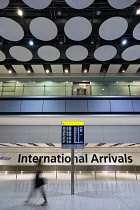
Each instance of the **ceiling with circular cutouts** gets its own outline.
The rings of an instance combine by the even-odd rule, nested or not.
[[[20,46],[14,46],[10,48],[9,51],[10,55],[15,59],[19,61],[26,62],[31,60],[33,56],[30,50],[24,47]]]
[[[0,50],[0,62],[4,61],[6,58],[5,54]]]
[[[140,59],[140,45],[136,45],[129,47],[124,50],[122,54],[122,58],[126,61],[133,61],[139,59]]]
[[[44,46],[39,48],[37,54],[38,52],[38,56],[42,59],[46,61],[53,61],[57,60],[60,56],[60,53],[58,49],[52,46]]]
[[[66,54],[67,58],[73,61],[81,61],[85,59],[88,55],[88,51],[85,47],[78,45],[74,46],[69,47],[66,51]]]
[[[47,18],[42,17],[38,17],[38,18],[33,19],[30,24],[30,30],[33,36],[40,40],[45,41],[49,41],[55,38],[57,34],[58,31],[57,28],[56,24],[51,20]]]
[[[117,52],[116,48],[114,46],[107,45],[103,46],[102,46],[96,49],[94,53],[95,60],[96,59],[100,61],[106,61],[110,60],[114,57],[116,56]]]
[[[89,20],[83,17],[74,17],[70,19],[66,22],[66,23],[64,27],[64,30],[67,37],[72,40],[77,41],[81,41],[85,39],[90,36],[90,35],[92,31],[92,26]]]
[[[90,72],[103,72],[103,69],[108,68],[106,71],[111,72],[120,72],[122,68],[127,67],[129,72],[134,70],[140,72],[140,68],[135,67],[140,65],[139,51],[140,39],[140,15],[136,14],[138,6],[138,1],[134,0],[38,0],[21,0],[17,1],[7,0],[0,0],[0,65],[4,65],[6,69],[8,66],[12,66],[17,72],[19,71],[18,66],[26,73],[23,65],[32,66],[32,72],[41,72],[45,74],[45,66],[50,66],[51,71],[54,72],[53,65],[59,66],[59,70],[62,74],[65,65],[69,65],[70,69],[77,68],[76,65],[80,65],[82,69],[86,68]],[[23,10],[23,16],[18,15],[18,9]],[[127,43],[123,46],[122,42],[125,38]],[[32,39],[32,46],[29,44]]]
[[[0,36],[1,36],[5,39],[9,40],[10,41],[17,41],[21,40],[24,36],[24,32],[21,26],[15,21],[9,18],[5,17],[0,17]]]
[[[22,0],[25,4],[32,8],[40,10],[40,9],[44,9],[50,5],[52,1],[53,0]]]
[[[67,4],[71,7],[75,9],[83,9],[88,7],[96,0],[65,0]]]
[[[6,8],[9,4],[10,0],[0,0],[0,9],[2,9]]]
[[[135,27],[133,31],[133,37],[138,40],[140,40],[140,23],[138,23]]]
[[[101,25],[99,29],[99,34],[102,39],[107,40],[114,40],[120,38],[126,31],[128,27],[128,23],[127,22],[124,18],[120,17],[114,17],[110,18],[104,21]]]
[[[108,0],[108,2],[110,5],[112,7],[116,9],[124,9],[131,6],[133,4],[138,0]]]

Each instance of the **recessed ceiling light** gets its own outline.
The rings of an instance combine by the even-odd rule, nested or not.
[[[49,69],[46,69],[46,73],[49,73],[50,72]]]
[[[22,16],[23,15],[23,11],[20,9],[18,9],[18,12],[17,12],[19,16]]]
[[[63,40],[61,40],[63,39],[59,40],[59,44],[62,45],[63,45]]]
[[[93,44],[94,44],[94,39],[92,38],[90,43]]]
[[[29,45],[33,46],[34,44],[34,43],[31,39],[29,42]]]
[[[140,15],[140,8],[136,10],[136,14],[139,15]]]
[[[60,16],[62,15],[62,11],[61,8],[58,8],[57,11],[57,15]]]
[[[125,73],[125,70],[122,70],[122,73]]]
[[[65,73],[68,73],[70,71],[67,69],[65,69]]]
[[[27,70],[27,73],[31,73],[31,70]]]
[[[87,73],[87,69],[86,70],[85,68],[84,73]]]
[[[127,44],[127,40],[123,40],[122,42],[122,46],[123,45]]]
[[[8,70],[9,73],[12,73],[12,70]]]
[[[99,15],[97,16],[101,15],[101,11],[99,9],[96,13],[96,15]]]

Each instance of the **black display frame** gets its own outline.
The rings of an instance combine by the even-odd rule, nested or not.
[[[84,126],[82,125],[62,125],[61,136],[61,140],[62,148],[84,148]],[[65,132],[65,136],[64,137],[64,132]],[[64,130],[65,128],[65,131]]]

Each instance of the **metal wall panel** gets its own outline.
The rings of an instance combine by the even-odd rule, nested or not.
[[[108,100],[88,100],[88,112],[110,112],[110,101]]]
[[[140,101],[138,100],[132,100],[133,104],[134,112],[140,112]]]
[[[66,112],[77,112],[75,113],[80,112],[87,112],[88,111],[87,108],[87,100],[66,100]]]
[[[22,100],[21,108],[21,112],[42,112],[43,102],[43,100]]]
[[[20,110],[21,100],[1,100],[0,103],[0,112],[20,112]]]
[[[44,100],[43,111],[44,112],[55,112],[53,113],[58,112],[65,112],[65,100]]]
[[[111,112],[133,112],[132,100],[110,100],[111,104]]]

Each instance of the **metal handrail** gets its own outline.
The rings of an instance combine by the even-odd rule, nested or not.
[[[22,88],[22,90],[20,90],[20,96],[25,96],[26,94],[25,95],[26,88],[33,88],[31,91],[32,93],[34,88],[43,88],[42,92],[42,96],[45,96],[47,92],[47,88],[52,88],[52,90],[48,90],[51,91],[55,94],[51,94],[54,96],[58,96],[59,89],[58,92],[56,89],[56,93],[54,90],[53,92],[53,88],[65,88],[60,92],[60,96],[68,96],[67,91],[69,91],[69,96],[73,96],[73,90],[72,92],[73,86],[74,85],[58,85],[54,86],[50,85],[20,85],[13,83],[13,85],[6,85],[2,83],[0,86],[0,97],[5,97],[4,93],[8,93],[8,91],[10,96],[10,93],[15,93],[14,97],[15,95],[16,97],[16,91],[18,91],[18,88]],[[100,89],[101,89],[104,96],[112,95],[113,91],[115,91],[115,90],[111,88],[116,88],[116,93],[117,92],[122,94],[119,94],[123,96],[125,95],[129,96],[133,96],[137,94],[135,94],[133,92],[133,88],[140,88],[140,85],[124,85],[120,84],[116,85],[112,84],[111,85],[107,84],[98,85],[86,84],[86,88],[90,87],[90,95],[88,96],[103,95],[99,93]],[[125,90],[121,89],[123,90],[119,89],[118,91],[118,88],[123,88],[126,87],[125,93],[122,93],[120,92]],[[138,92],[136,93],[138,94],[136,95],[140,95],[140,90],[135,90],[134,91]],[[14,88],[14,90],[6,90],[6,88]],[[99,89],[99,90],[96,90],[97,86]],[[85,88],[84,86],[83,84],[83,88]],[[95,94],[91,93],[94,92]],[[115,92],[114,95],[112,96],[115,96]],[[95,87],[95,92],[94,90]],[[79,87],[81,87],[80,85]],[[35,91],[36,93],[36,90]]]

